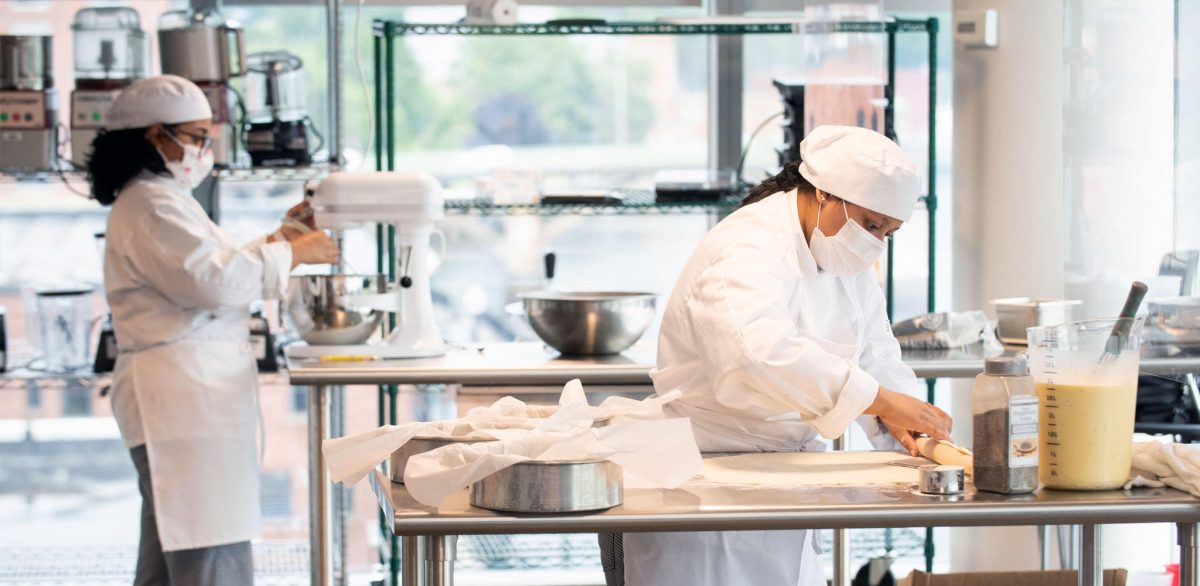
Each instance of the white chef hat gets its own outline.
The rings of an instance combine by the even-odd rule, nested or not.
[[[815,128],[800,144],[801,163],[799,167],[800,174],[818,189],[865,208],[905,222],[910,218],[920,195],[921,179],[913,162],[893,141],[874,131],[855,127],[826,125]]]
[[[162,75],[136,81],[119,94],[110,108],[108,128],[116,130],[147,127],[157,124],[176,124],[212,118],[213,114],[207,98],[196,83],[175,75]]]

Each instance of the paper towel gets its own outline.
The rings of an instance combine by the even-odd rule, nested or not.
[[[358,482],[373,468],[414,437],[462,437],[472,439],[509,439],[526,436],[528,431],[537,430],[543,433],[556,433],[567,439],[576,436],[592,427],[596,419],[606,418],[614,422],[662,417],[662,406],[680,396],[677,391],[663,396],[656,396],[640,401],[612,396],[598,406],[589,406],[581,382],[575,379],[565,386],[557,406],[528,405],[511,396],[501,398],[489,406],[473,408],[464,418],[434,422],[413,422],[400,425],[387,425],[356,435],[324,440],[322,447],[332,481],[349,485]]]
[[[452,420],[437,422],[415,422],[398,425],[386,425],[361,434],[325,440],[322,447],[332,481],[351,485],[361,480],[373,468],[414,437],[419,436],[442,437],[464,437],[472,439],[495,439],[487,430],[477,428],[468,422]]]

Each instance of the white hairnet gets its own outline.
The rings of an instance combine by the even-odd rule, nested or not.
[[[213,114],[207,98],[196,83],[175,75],[162,75],[136,81],[118,95],[110,108],[108,128],[116,130],[147,127],[157,124],[177,124],[212,118]]]
[[[893,141],[876,132],[862,128],[826,125],[815,128],[800,144],[801,163],[799,167],[800,174],[818,189],[867,209],[904,221],[910,218],[920,195],[921,179],[913,162]]]

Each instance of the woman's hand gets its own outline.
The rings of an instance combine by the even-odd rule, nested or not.
[[[285,215],[285,220],[277,230],[268,237],[267,242],[273,242],[285,241],[291,242],[306,234],[317,230],[315,220],[315,214],[309,203],[305,201],[289,209]]]
[[[292,269],[302,264],[329,264],[337,262],[339,257],[339,251],[335,242],[326,234],[322,231],[315,231],[300,236],[289,241],[292,251]]]
[[[864,413],[877,416],[893,436],[914,456],[920,455],[914,438],[918,434],[926,434],[936,439],[949,441],[953,422],[949,415],[937,407],[908,395],[880,387],[876,399]]]
[[[313,231],[317,230],[315,216],[315,212],[308,201],[304,201],[289,209],[285,214],[285,218],[297,221],[303,224]]]

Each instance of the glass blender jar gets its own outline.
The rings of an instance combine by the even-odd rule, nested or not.
[[[68,287],[37,290],[36,299],[41,356],[46,371],[57,373],[75,372],[88,368],[91,364],[90,348],[92,319],[92,301],[93,289],[89,287]]]
[[[77,87],[104,87],[96,82],[103,80],[113,80],[117,88],[125,87],[133,80],[145,77],[146,72],[147,42],[146,36],[140,27],[140,17],[134,9],[121,7],[85,8],[76,13],[72,26],[74,37],[74,64]]]

